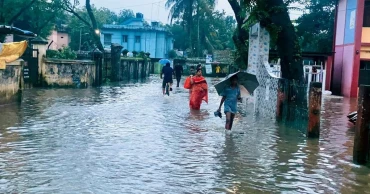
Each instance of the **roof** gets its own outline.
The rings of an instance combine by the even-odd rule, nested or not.
[[[15,27],[3,25],[0,25],[0,34],[12,34],[20,36],[27,38],[32,38],[38,36],[32,32],[25,30],[20,29]]]
[[[120,25],[104,24],[102,28],[102,30],[106,29],[121,30],[125,30],[142,31],[156,31],[165,32],[169,34],[170,35],[172,35],[166,28],[162,27],[144,26],[138,26],[124,25]]]
[[[132,18],[130,19],[129,19],[123,22],[122,25],[128,25],[133,22],[143,22],[144,21],[143,18]]]

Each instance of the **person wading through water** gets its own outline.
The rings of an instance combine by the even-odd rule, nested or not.
[[[175,74],[177,82],[177,87],[179,87],[179,82],[180,84],[181,77],[183,73],[183,69],[182,64],[181,66],[178,62],[175,67]]]
[[[190,108],[194,110],[200,110],[200,108],[202,101],[206,101],[204,102],[208,103],[208,85],[205,79],[202,75],[202,71],[201,68],[198,68],[196,72],[196,75],[190,77],[191,87],[191,91],[190,95],[189,104]]]
[[[224,105],[224,112],[226,115],[226,120],[225,129],[227,130],[231,130],[235,116],[237,112],[237,102],[242,100],[241,99],[240,90],[238,83],[238,77],[235,75],[229,79],[231,83],[230,86],[225,88],[223,92],[221,94],[222,97],[219,108],[217,111],[221,113],[221,109],[223,103]]]
[[[166,63],[166,67],[165,65],[162,69],[161,75],[160,73],[160,77],[162,80],[162,75],[164,75],[163,79],[162,86],[163,95],[165,95],[165,91],[166,85],[168,82],[170,85],[170,91],[172,91],[173,77],[172,78],[173,72],[173,70],[171,66],[170,67],[170,63]]]

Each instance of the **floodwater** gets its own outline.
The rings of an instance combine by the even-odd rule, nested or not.
[[[347,122],[346,114],[355,109],[355,101],[333,97],[325,99],[324,103],[322,130],[320,140],[307,140],[302,131],[280,127],[268,120],[257,119],[253,117],[253,107],[249,106],[243,108],[242,115],[237,118],[233,132],[228,134],[223,130],[224,119],[214,117],[213,113],[217,108],[220,100],[211,86],[209,104],[203,104],[201,112],[190,112],[188,108],[188,91],[174,88],[174,94],[165,98],[161,94],[161,80],[156,77],[151,77],[145,81],[134,83],[118,84],[89,89],[48,89],[26,90],[21,104],[15,104],[0,107],[0,193],[151,193],[319,193],[370,193],[370,168],[352,164],[352,151],[354,135],[353,126]],[[209,83],[216,81],[209,79]]]

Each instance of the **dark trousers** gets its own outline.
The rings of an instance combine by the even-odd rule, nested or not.
[[[177,83],[177,87],[179,87],[180,79],[181,81],[181,76],[176,76]]]

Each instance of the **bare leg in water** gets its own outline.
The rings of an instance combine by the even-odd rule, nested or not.
[[[230,112],[227,112],[226,115],[226,122],[225,129],[227,130],[231,130],[232,128],[233,123],[235,116],[236,115]]]

